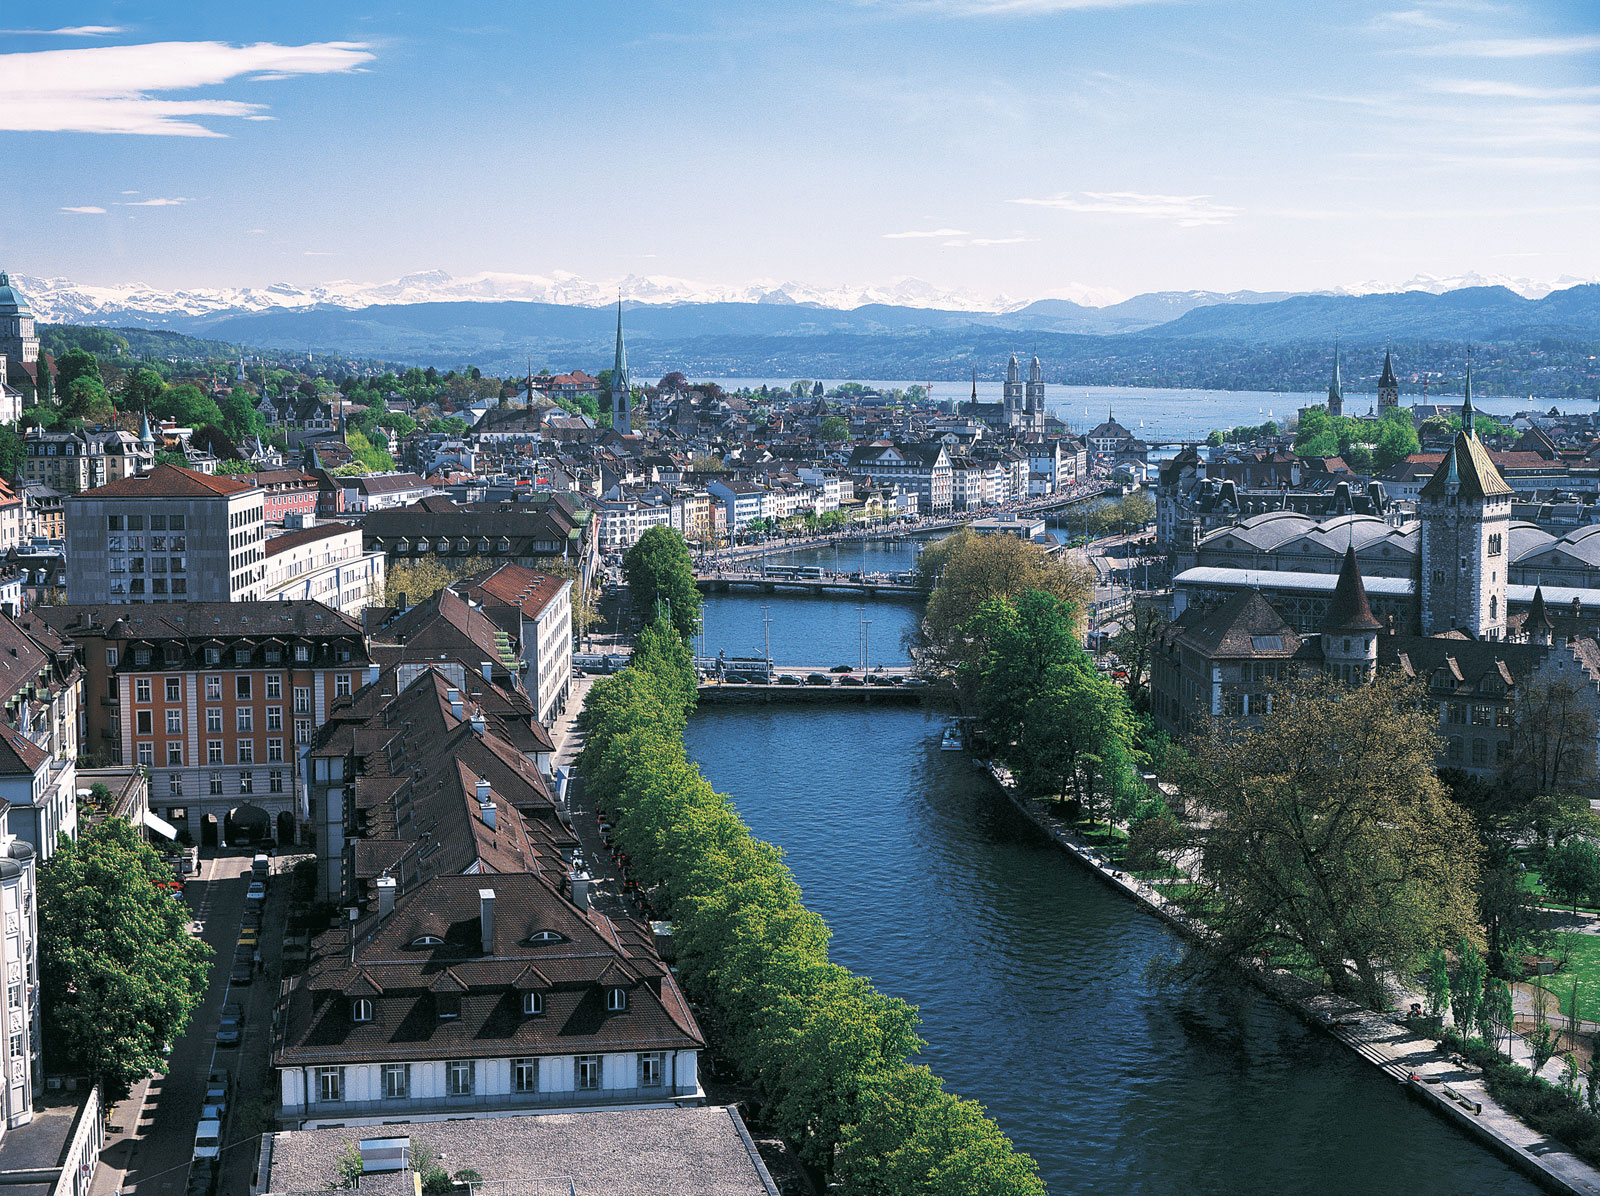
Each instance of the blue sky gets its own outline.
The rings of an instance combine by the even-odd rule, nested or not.
[[[827,285],[917,277],[940,287],[1013,297],[1186,288],[1304,289],[1470,272],[1543,278],[1600,275],[1600,4],[1581,2],[1206,0],[820,0],[782,5],[707,1],[351,3],[59,3],[7,7],[5,20],[49,14],[33,28],[0,31],[0,140],[9,166],[1,182],[0,267],[87,282],[182,287],[384,280],[410,271],[572,273],[597,281],[653,273],[734,285],[759,278]]]

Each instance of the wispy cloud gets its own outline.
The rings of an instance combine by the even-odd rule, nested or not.
[[[1578,55],[1600,51],[1600,35],[1573,35],[1550,37],[1518,37],[1461,39],[1416,47],[1409,52],[1421,55],[1489,59],[1511,59]]]
[[[76,206],[65,206],[60,209],[61,212],[72,214],[106,214],[106,210],[104,207],[89,205],[78,205]]]
[[[972,238],[969,243],[974,246],[1000,246],[1035,242],[1037,238],[1021,236],[1014,236],[1010,237]]]
[[[882,235],[884,239],[925,239],[959,237],[964,237],[971,235],[962,230],[943,228],[932,230],[912,230],[900,232],[886,233]]]
[[[1474,97],[1550,101],[1588,100],[1600,98],[1600,86],[1538,87],[1515,83],[1481,79],[1441,79],[1428,81],[1424,86],[1435,93]]]
[[[169,42],[0,55],[0,130],[213,137],[226,136],[193,118],[260,118],[265,104],[226,99],[157,99],[156,95],[221,85],[231,81],[351,72],[375,58],[365,43],[325,42],[290,47],[265,42],[242,47],[218,42]]]
[[[862,6],[883,11],[922,15],[943,15],[957,17],[1024,16],[1046,15],[1074,11],[1145,6],[1156,3],[1173,3],[1179,0],[857,0]]]
[[[187,204],[193,202],[192,198],[184,197],[157,197],[142,200],[119,203],[118,206],[139,207],[153,207],[176,206]]]
[[[50,29],[0,29],[0,35],[17,36],[97,37],[115,35],[126,31],[120,26],[83,25]]]
[[[1215,203],[1209,195],[1178,196],[1129,192],[1081,192],[1060,194],[1042,198],[1020,198],[1009,201],[1016,204],[1089,214],[1102,214],[1168,222],[1184,228],[1229,224],[1240,212],[1239,208]]]

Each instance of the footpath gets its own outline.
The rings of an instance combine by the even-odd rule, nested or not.
[[[1452,1056],[1432,1039],[1416,1034],[1399,1021],[1332,994],[1285,970],[1241,963],[1240,972],[1257,987],[1403,1085],[1434,1112],[1473,1135],[1546,1189],[1585,1196],[1600,1196],[1600,1171],[1555,1141],[1533,1130],[1492,1100],[1476,1066]],[[1024,796],[1007,768],[989,761],[983,765],[1013,804],[1073,859],[1188,938],[1203,942],[1210,936],[1207,927],[1166,897],[1156,886],[1124,872],[1079,836],[1041,801]],[[1521,1038],[1513,1035],[1514,1061],[1531,1068],[1531,1054]],[[1554,1080],[1551,1063],[1544,1074]]]

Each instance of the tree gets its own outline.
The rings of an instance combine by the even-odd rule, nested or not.
[[[384,606],[397,607],[402,596],[411,606],[427,601],[441,590],[457,581],[494,568],[494,562],[478,557],[444,560],[431,555],[417,559],[391,563],[386,570],[384,594]]]
[[[1491,979],[1485,983],[1483,999],[1478,1009],[1477,1027],[1481,1038],[1493,1048],[1499,1050],[1500,1038],[1509,1036],[1513,1020],[1513,1002],[1510,986],[1505,980]]]
[[[241,388],[234,388],[220,403],[221,418],[219,426],[235,441],[259,435],[264,431],[265,425],[250,397]]]
[[[1534,1017],[1534,1027],[1523,1032],[1523,1037],[1529,1048],[1532,1059],[1532,1071],[1537,1075],[1559,1049],[1561,1032],[1550,1023],[1551,1007],[1554,1001],[1553,995],[1541,984],[1536,983],[1531,986]]]
[[[134,411],[146,411],[153,405],[165,388],[165,382],[159,373],[152,369],[144,368],[130,373],[126,379],[123,394],[123,409]]]
[[[1426,1009],[1427,1016],[1441,1026],[1444,1014],[1449,1007],[1451,994],[1447,960],[1444,948],[1437,944],[1430,954],[1425,977]]]
[[[368,472],[380,472],[391,471],[396,467],[393,458],[386,450],[375,447],[358,429],[346,429],[346,442],[361,466]]]
[[[1458,949],[1457,969],[1451,980],[1449,991],[1449,1002],[1454,1025],[1463,1036],[1471,1036],[1483,997],[1483,989],[1487,974],[1483,958],[1472,943],[1463,938]]]
[[[1593,840],[1581,836],[1567,839],[1548,855],[1543,866],[1542,877],[1546,890],[1576,910],[1577,905],[1585,898],[1600,891],[1600,849]]]
[[[34,398],[36,404],[42,407],[50,407],[54,401],[54,386],[49,362],[41,358],[37,365],[35,394]]]
[[[364,1162],[360,1149],[352,1142],[347,1140],[336,1162],[336,1179],[328,1184],[331,1190],[358,1190],[360,1178],[364,1175]]]
[[[1596,725],[1593,714],[1576,686],[1566,681],[1532,683],[1518,688],[1510,758],[1504,779],[1511,792],[1524,796],[1585,791],[1595,774]]]
[[[56,386],[61,393],[65,394],[72,382],[80,378],[93,378],[97,383],[101,381],[98,362],[93,354],[81,348],[71,348],[56,358]]]
[[[1122,629],[1111,643],[1111,647],[1126,669],[1128,675],[1124,685],[1130,701],[1139,709],[1148,709],[1148,679],[1154,646],[1161,630],[1167,622],[1160,606],[1150,602],[1137,602],[1122,624]]]
[[[849,422],[841,416],[828,416],[819,421],[818,434],[822,439],[830,441],[847,441],[850,437]]]
[[[1420,441],[1413,427],[1409,414],[1402,413],[1403,421],[1390,418],[1384,419],[1372,457],[1372,463],[1380,471],[1406,459],[1409,455],[1420,451]]]
[[[221,412],[215,402],[192,383],[183,383],[164,391],[152,406],[152,418],[172,420],[179,426],[197,428],[207,424],[219,425],[223,422]]]
[[[163,1065],[162,1048],[183,1032],[206,991],[210,947],[189,933],[190,910],[166,885],[172,871],[126,820],[114,817],[81,828],[77,839],[62,837],[52,857],[39,868],[39,966],[46,1052],[62,1070],[81,1070],[105,1083],[109,1101],[120,1100],[143,1075]]]
[[[14,482],[24,457],[25,447],[20,435],[9,428],[0,428],[0,476]]]
[[[61,412],[66,419],[82,419],[93,423],[105,422],[111,418],[113,409],[110,398],[99,378],[95,376],[84,375],[76,378],[64,388]]]
[[[174,450],[162,450],[153,453],[152,465],[169,465],[181,468],[189,468],[189,462],[187,457],[182,451]]]
[[[730,472],[730,468],[722,458],[710,454],[700,453],[692,457],[690,463],[690,470],[696,473],[725,473]]]
[[[1273,691],[1271,711],[1257,728],[1239,728],[1219,720],[1199,741],[1183,784],[1190,806],[1206,811],[1211,824],[1200,838],[1199,886],[1214,915],[1215,946],[1223,958],[1244,959],[1264,948],[1305,953],[1334,989],[1381,1009],[1386,998],[1386,969],[1410,971],[1433,946],[1476,932],[1475,899],[1480,852],[1468,814],[1448,798],[1435,772],[1438,736],[1417,684],[1395,673],[1353,690],[1321,675],[1282,683]]]
[[[662,606],[680,635],[688,642],[699,629],[701,596],[695,584],[692,561],[688,547],[680,533],[663,525],[649,528],[623,556],[624,573],[633,609],[647,619],[654,619]]]

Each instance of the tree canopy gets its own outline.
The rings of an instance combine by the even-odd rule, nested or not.
[[[634,610],[648,620],[656,618],[658,609],[670,613],[671,622],[685,640],[691,639],[699,629],[701,596],[695,585],[692,561],[687,544],[679,532],[664,526],[649,528],[623,556],[623,569]]]

